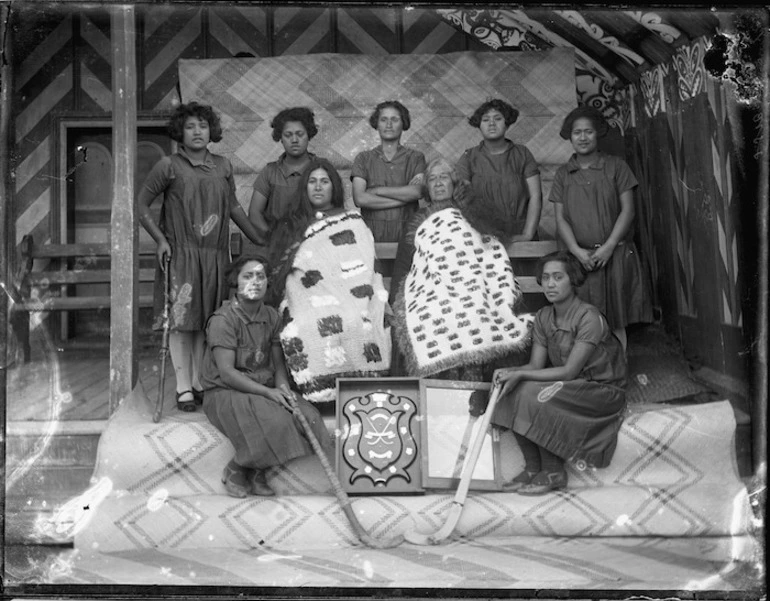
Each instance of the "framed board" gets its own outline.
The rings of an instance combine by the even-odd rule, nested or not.
[[[422,478],[419,454],[421,431],[417,421],[420,411],[420,379],[387,377],[383,378],[338,378],[337,383],[337,424],[336,465],[338,477],[344,490],[351,494],[398,494],[422,492]]]
[[[459,484],[463,464],[479,433],[481,419],[470,414],[469,407],[473,397],[485,396],[483,403],[484,407],[491,387],[490,383],[452,381],[425,379],[420,381],[421,422],[421,454],[423,487],[427,489],[456,489]],[[470,483],[470,489],[483,490],[501,490],[500,443],[498,432],[492,427],[487,434]]]

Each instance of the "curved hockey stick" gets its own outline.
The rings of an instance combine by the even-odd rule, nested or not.
[[[164,303],[162,315],[163,330],[161,347],[159,353],[160,366],[158,394],[153,419],[154,423],[158,423],[161,418],[163,407],[164,398],[165,376],[166,360],[169,353],[169,330],[170,326],[169,317],[170,293],[170,259],[167,255],[164,270]]]
[[[405,541],[419,545],[435,545],[440,544],[451,535],[460,519],[470,484],[486,435],[501,389],[499,385],[495,385],[492,391],[491,396],[470,454],[464,465],[459,485],[444,523],[437,531],[431,534],[427,534],[416,532],[405,532]]]
[[[343,489],[337,476],[311,427],[301,410],[293,394],[289,394],[289,401],[294,415],[299,422],[314,452],[320,461],[325,472],[331,483],[338,501],[357,537],[364,544],[373,548],[390,548],[400,545],[403,541],[403,536],[400,535],[389,541],[380,541],[375,539],[364,530],[353,510],[349,496]]]

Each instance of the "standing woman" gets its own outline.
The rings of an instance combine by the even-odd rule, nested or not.
[[[275,238],[273,234],[276,224],[296,209],[296,204],[298,184],[304,170],[315,155],[307,151],[309,142],[318,132],[313,113],[308,107],[294,107],[281,110],[271,122],[273,140],[282,144],[284,151],[277,161],[268,163],[260,173],[255,182],[249,208],[249,219],[267,239],[267,252],[271,252]]]
[[[170,353],[175,372],[177,407],[184,411],[195,411],[196,405],[202,403],[200,368],[204,345],[204,328],[206,320],[219,306],[226,296],[224,272],[229,259],[229,223],[231,218],[253,243],[258,244],[263,241],[236,199],[232,166],[226,158],[210,153],[207,148],[208,143],[222,140],[221,120],[211,107],[193,102],[178,106],[168,125],[170,137],[179,144],[177,152],[158,161],[148,176],[138,196],[139,220],[158,245],[156,253],[159,265],[155,280],[155,329],[160,329],[164,303],[164,270],[170,268]],[[163,199],[159,225],[151,216],[149,207],[153,200],[162,193]]]
[[[459,179],[470,181],[473,201],[463,213],[473,225],[479,219],[489,221],[487,216],[491,213],[498,217],[499,222],[497,235],[504,244],[515,241],[527,241],[535,239],[541,214],[542,196],[539,168],[532,154],[526,146],[515,143],[505,136],[508,128],[516,122],[519,111],[502,99],[492,99],[480,105],[468,120],[471,126],[479,128],[484,140],[479,145],[466,150],[456,164]]]
[[[627,345],[626,328],[628,324],[652,321],[651,301],[643,279],[639,256],[633,239],[634,193],[637,181],[627,164],[621,159],[598,151],[598,140],[608,132],[607,122],[598,110],[590,107],[577,107],[566,116],[559,136],[571,141],[575,152],[566,165],[561,166],[555,176],[549,200],[555,203],[555,214],[558,234],[564,244],[588,272],[588,278],[578,292],[582,299],[597,307],[606,317],[611,327],[625,349]]]
[[[374,236],[375,242],[398,242],[406,224],[417,210],[418,202],[422,195],[422,179],[426,164],[424,154],[400,144],[402,133],[410,128],[411,123],[408,109],[400,101],[390,100],[378,104],[369,119],[370,126],[378,131],[381,143],[375,148],[361,152],[355,157],[351,173],[353,199]]]
[[[525,495],[540,495],[567,486],[567,474],[564,461],[582,462],[591,467],[602,468],[609,465],[617,444],[617,437],[626,407],[625,392],[627,369],[624,353],[602,314],[596,308],[578,298],[576,291],[586,276],[577,258],[565,251],[557,251],[540,259],[537,269],[538,279],[550,304],[540,309],[535,318],[531,356],[527,365],[496,370],[492,380],[495,385],[504,385],[491,422],[501,427],[512,430],[525,459],[525,469],[504,486],[505,490]]]

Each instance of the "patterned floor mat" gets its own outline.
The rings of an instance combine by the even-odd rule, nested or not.
[[[357,547],[348,549],[277,552],[268,549],[242,550],[216,548],[172,550],[145,549],[101,554],[85,550],[68,550],[42,562],[26,561],[21,553],[7,561],[6,586],[35,583],[90,585],[167,585],[177,587],[195,587],[196,594],[216,592],[203,587],[280,587],[292,597],[312,593],[329,594],[329,587],[365,589],[405,589],[401,594],[414,594],[417,589],[444,589],[458,595],[481,589],[548,590],[732,591],[757,589],[762,583],[758,545],[749,536],[702,538],[584,538],[506,537],[472,541],[460,540],[440,546],[426,547],[404,544],[393,549],[379,550]]]

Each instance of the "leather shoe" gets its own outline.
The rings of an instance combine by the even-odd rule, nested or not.
[[[554,472],[547,472],[541,471],[532,479],[530,483],[522,486],[517,492],[522,495],[529,496],[537,496],[546,494],[552,491],[558,490],[566,487],[567,483],[567,475],[566,471]]]
[[[244,498],[248,495],[249,489],[247,479],[247,473],[246,469],[237,465],[232,461],[225,466],[222,476],[222,481],[228,495],[237,498]]]
[[[265,474],[263,470],[255,470],[254,474],[250,477],[249,482],[252,494],[259,496],[274,496],[275,492],[270,487],[267,483]]]
[[[522,487],[531,483],[532,479],[536,476],[538,472],[529,471],[525,469],[511,480],[503,484],[503,491],[508,492],[514,492],[519,491]]]

